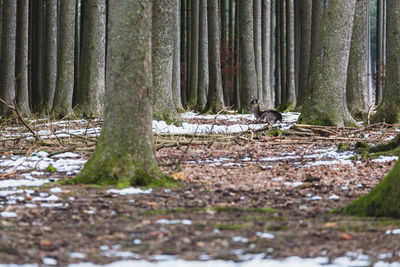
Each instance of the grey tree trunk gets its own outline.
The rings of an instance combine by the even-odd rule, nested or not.
[[[186,100],[187,78],[187,64],[188,60],[187,53],[188,49],[187,30],[187,5],[186,0],[181,0],[180,13],[180,39],[181,42],[180,47],[181,56],[180,57],[181,62],[180,67],[181,72],[180,73],[180,90],[181,104],[183,107]],[[175,102],[175,104],[178,110],[179,106]]]
[[[228,45],[227,36],[227,18],[226,13],[227,9],[226,0],[222,0],[224,1],[219,1],[220,21],[221,21],[220,25],[221,39],[220,44],[221,42],[221,49],[220,47],[221,53],[220,52],[221,58],[221,69],[223,70],[221,74],[222,76],[223,97],[224,97],[225,104],[229,106],[229,98],[228,77],[228,73],[227,73],[229,66],[228,55],[229,57],[228,50],[229,52],[227,45]]]
[[[303,0],[300,4],[300,48],[299,77],[299,85],[297,99],[297,109],[301,109],[301,107],[305,101],[307,96],[309,92],[308,84],[308,80],[310,60],[311,45],[311,41],[312,11],[312,0]]]
[[[229,23],[228,28],[228,47],[229,71],[227,75],[227,83],[228,89],[229,101],[227,100],[230,106],[234,105],[235,101],[234,100],[234,89],[233,85],[234,81],[233,82],[234,72],[233,68],[234,64],[234,19],[235,21],[234,12],[234,0],[229,0],[229,6],[228,4],[229,11],[229,15],[228,19]]]
[[[29,115],[30,113],[29,101],[28,80],[28,68],[27,68],[29,59],[28,58],[28,40],[29,18],[29,0],[17,0],[17,15],[16,38],[16,44],[15,75],[18,77],[17,82],[17,95],[16,99],[18,108],[20,112],[25,115]]]
[[[377,31],[376,36],[376,77],[375,75],[376,81],[376,96],[375,101],[376,105],[380,104],[382,100],[384,80],[383,79],[383,68],[384,70],[383,61],[384,63],[383,56],[383,46],[384,40],[383,36],[384,30],[384,0],[377,0],[377,17],[376,21],[377,23],[376,27]]]
[[[186,108],[191,108],[195,106],[197,102],[198,82],[198,55],[199,33],[199,1],[190,1],[191,5],[191,10],[190,14],[191,18],[190,25],[191,23],[190,32],[190,54],[189,77],[188,98],[186,104]]]
[[[239,16],[240,12],[239,11],[239,0],[235,0],[235,27],[234,32],[235,30],[234,39],[234,45],[233,64],[234,68],[238,69],[238,66],[240,66],[240,45],[239,38],[240,40]],[[239,70],[235,72],[235,74],[233,78],[233,101],[235,109],[239,110],[240,106],[240,91],[241,93],[240,86],[240,72]]]
[[[281,76],[280,80],[281,84],[281,103],[286,103],[287,101],[287,94],[286,77],[287,79],[286,70],[286,65],[287,61],[286,60],[287,52],[285,48],[286,48],[286,23],[286,1],[284,0],[280,0],[280,7],[279,11],[280,11],[279,17],[280,21],[280,28],[279,26],[280,34],[280,47],[281,45],[280,54],[280,72]]]
[[[282,4],[280,0],[276,1],[275,0],[276,6],[276,12],[275,16],[276,20],[276,29],[275,40],[276,38],[275,47],[275,79],[275,106],[278,106],[282,101],[282,91],[281,84],[282,86],[281,77],[281,55],[282,55],[281,51],[282,47],[281,42],[281,20],[280,20]]]
[[[261,30],[262,38],[262,91],[261,95],[262,99],[262,102],[266,108],[272,108],[274,107],[272,99],[271,80],[271,56],[272,58],[271,49],[271,16],[270,18],[271,10],[271,0],[262,0],[262,32]]]
[[[400,67],[400,46],[398,45],[400,41],[400,1],[386,1],[387,21],[387,32],[391,34],[387,34],[387,63],[385,87],[382,101],[376,112],[371,119],[372,123],[384,121],[384,122],[394,124],[400,122],[400,77],[399,73]]]
[[[207,96],[209,85],[209,73],[208,66],[209,62],[208,49],[207,10],[207,0],[200,0],[199,21],[199,44],[198,58],[199,62],[198,71],[198,90],[197,103],[196,108],[201,111],[203,111],[207,103]]]
[[[175,107],[172,94],[173,57],[174,39],[173,35],[175,26],[174,20],[176,9],[175,5],[176,1],[164,0],[154,0],[153,3],[152,40],[152,51],[153,73],[153,116],[157,119],[172,122],[179,120],[179,116]]]
[[[322,22],[319,28],[319,36],[316,42],[315,48],[318,52],[317,57],[311,59],[310,77],[311,97],[303,106],[301,114],[299,118],[299,123],[303,123],[317,125],[335,125],[339,126],[348,125],[356,125],[356,123],[349,113],[345,100],[345,88],[350,47],[355,7],[356,0],[350,0],[348,1],[333,1],[325,2],[322,17]]]
[[[239,29],[240,33],[239,37],[240,55],[240,64],[241,68],[240,83],[240,112],[247,111],[247,106],[251,100],[258,98],[257,91],[257,81],[255,65],[255,60],[253,36],[253,14],[252,10],[253,6],[253,0],[247,1],[239,1]]]
[[[77,111],[84,116],[92,117],[93,116],[97,117],[103,115],[105,86],[105,53],[106,45],[105,41],[106,33],[106,0],[85,0],[85,6],[83,10],[83,15],[84,19],[81,25],[82,29],[82,38],[81,43],[82,47],[80,61],[80,72],[76,97]]]
[[[356,5],[353,30],[348,67],[346,89],[346,97],[348,109],[354,118],[359,119],[366,119],[369,107],[369,93],[370,87],[369,70],[369,41],[369,15],[368,17],[369,9],[369,0],[357,0]]]
[[[218,13],[219,15],[218,7],[218,3],[214,0],[207,0],[208,37],[209,43],[208,49],[209,67],[209,89],[205,111],[208,112],[216,113],[221,110],[224,106],[223,90],[222,86],[221,67],[220,47],[219,22]]]
[[[150,0],[136,0],[130,1],[110,0],[109,5],[109,14],[107,55],[106,102],[102,131],[94,153],[81,172],[75,180],[77,182],[105,184],[117,184],[121,187],[126,187],[130,185],[148,186],[165,185],[167,178],[161,171],[157,165],[153,151],[152,130],[152,73],[151,52],[152,6]],[[142,12],[131,12],[138,9]]]
[[[181,42],[180,25],[181,21],[180,16],[180,0],[173,0],[176,1],[175,10],[175,16],[173,17],[174,21],[174,32],[175,40],[174,38],[173,59],[173,70],[172,87],[174,104],[178,112],[183,112],[184,110],[182,105],[181,96],[181,60],[180,56],[181,50],[180,52]]]
[[[65,116],[72,112],[72,101],[74,85],[74,67],[75,23],[75,0],[71,0],[67,1],[60,1],[60,13],[58,42],[57,59],[57,69],[56,90],[53,105],[53,111],[55,116],[60,118]]]
[[[312,60],[316,60],[319,54],[319,52],[317,48],[318,46],[319,35],[320,33],[319,29],[322,21],[322,17],[324,10],[324,4],[322,1],[318,0],[312,0],[312,14],[311,39],[310,60],[309,72],[308,81],[308,89],[309,87],[306,97],[306,99],[310,98],[312,89],[310,86],[310,75]]]
[[[296,105],[296,98],[295,77],[295,44],[294,35],[295,37],[294,30],[294,0],[286,0],[286,101],[287,107],[284,109],[289,111],[294,109]]]
[[[45,31],[46,39],[45,72],[44,97],[44,102],[43,106],[46,111],[49,112],[52,110],[55,92],[56,87],[57,69],[57,5],[57,0],[48,0],[46,6],[46,33]]]
[[[262,62],[263,64],[262,55],[262,31],[261,33],[262,25],[261,26],[262,18],[262,5],[261,0],[254,0],[253,5],[254,32],[254,57],[256,74],[257,82],[257,93],[259,101],[263,107],[265,106],[263,92],[263,75]]]
[[[0,68],[0,97],[8,103],[8,104],[13,105],[14,93],[15,64],[15,56],[16,34],[16,11],[17,4],[15,0],[3,0],[2,21],[2,36],[1,45]],[[0,109],[0,115],[4,117],[10,115],[12,111],[5,105],[1,102]]]

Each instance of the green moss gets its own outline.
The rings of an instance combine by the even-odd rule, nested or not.
[[[253,226],[242,224],[216,224],[213,226],[221,230],[240,230],[252,227]]]
[[[350,144],[348,143],[339,143],[337,151],[339,152],[343,152],[349,150],[350,146]]]
[[[186,209],[182,207],[182,208],[165,209],[155,210],[151,210],[140,212],[139,215],[164,215],[172,213],[182,213],[186,212]]]
[[[270,225],[272,226],[267,226],[266,229],[268,231],[283,231],[287,230],[287,226],[285,225]]]
[[[277,108],[276,109],[277,111],[282,112],[287,112],[294,111],[296,107],[294,103],[290,102],[285,102],[287,103],[283,103],[279,104]]]
[[[53,173],[57,171],[55,167],[51,164],[49,164],[49,165],[46,169],[47,172],[52,173]]]
[[[223,206],[220,206],[216,207],[211,207],[199,208],[199,210],[204,210],[202,211],[211,210],[222,212],[227,212],[236,211],[249,212],[268,213],[273,213],[277,212],[275,209],[267,207],[255,208],[247,208],[235,207]]]
[[[273,129],[268,131],[267,130],[266,135],[271,136],[280,136],[282,135],[282,131],[279,129]]]
[[[400,163],[398,160],[393,168],[378,185],[373,188],[371,192],[364,196],[360,198],[355,200],[347,206],[342,209],[342,212],[345,214],[362,216],[385,217],[393,217],[400,218]]]
[[[365,149],[369,149],[371,146],[364,142],[360,141],[358,141],[357,143],[356,141],[355,147],[356,149],[360,149],[364,148]]]
[[[372,225],[376,227],[383,226],[400,226],[400,220],[396,220],[384,218],[381,220],[377,221],[372,224]]]

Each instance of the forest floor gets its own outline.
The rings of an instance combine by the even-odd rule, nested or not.
[[[388,266],[400,266],[400,220],[389,218],[364,218],[344,216],[330,211],[343,207],[354,199],[370,191],[392,167],[397,157],[383,157],[375,159],[362,159],[355,157],[354,144],[360,140],[371,144],[384,142],[397,135],[397,128],[382,124],[359,128],[295,126],[296,114],[285,114],[283,124],[273,125],[283,130],[272,132],[280,136],[270,136],[264,131],[256,132],[262,125],[252,125],[252,116],[197,116],[186,112],[183,127],[169,127],[159,122],[153,122],[157,159],[165,172],[182,181],[182,187],[170,189],[147,189],[131,188],[120,190],[114,188],[84,185],[66,186],[50,182],[75,177],[90,156],[101,128],[101,120],[67,120],[56,122],[42,120],[30,121],[30,128],[40,138],[36,140],[26,128],[11,121],[1,126],[0,191],[0,267],[10,263],[28,266],[48,265],[67,266],[92,266],[114,262],[114,266],[122,266],[121,259],[137,266],[190,266],[187,261],[201,265],[214,260],[213,266],[234,266],[236,262],[244,261],[243,266],[255,266],[261,263],[271,263],[267,266],[318,266],[323,263],[332,266]],[[347,151],[337,151],[340,143],[350,145]]]

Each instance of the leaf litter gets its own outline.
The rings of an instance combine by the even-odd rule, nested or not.
[[[386,157],[373,160],[348,159],[355,154],[351,151],[336,151],[340,141],[354,144],[357,139],[373,144],[393,138],[397,132],[383,124],[361,128],[315,128],[305,131],[295,125],[298,113],[284,114],[284,123],[271,126],[283,132],[279,136],[269,136],[265,131],[255,132],[266,126],[254,124],[251,115],[200,115],[184,113],[184,127],[168,126],[162,122],[153,122],[157,150],[156,156],[164,171],[182,182],[182,187],[174,189],[104,188],[81,185],[60,187],[49,182],[75,177],[92,153],[101,128],[101,120],[30,121],[31,126],[46,143],[39,147],[26,129],[12,125],[2,125],[2,156],[0,160],[0,263],[87,266],[105,265],[118,266],[137,264],[141,266],[194,266],[208,264],[214,266],[236,266],[235,261],[243,261],[240,266],[253,266],[264,264],[275,266],[297,266],[302,263],[308,266],[367,266],[375,262],[377,266],[400,261],[399,221],[388,218],[379,219],[347,217],[329,213],[332,209],[339,208],[372,189],[392,167],[397,157]]]

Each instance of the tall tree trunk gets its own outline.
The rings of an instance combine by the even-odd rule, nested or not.
[[[50,112],[53,106],[54,97],[56,88],[57,68],[57,0],[47,0],[46,9],[46,33],[45,31],[46,40],[45,71],[44,97],[43,108],[48,112]]]
[[[186,0],[181,0],[180,13],[181,14],[180,19],[180,36],[181,34],[180,43],[181,41],[180,48],[181,55],[180,57],[181,61],[180,66],[180,89],[181,105],[183,106],[186,100],[187,78],[187,68],[188,64],[187,51],[188,46],[187,33],[187,15],[186,13],[187,9],[187,5]],[[179,109],[179,105],[175,105],[178,107]]]
[[[229,66],[228,67],[227,80],[228,94],[229,100],[227,100],[230,106],[234,105],[235,101],[234,100],[234,90],[233,83],[234,72],[233,68],[234,64],[234,19],[235,21],[234,12],[234,0],[229,0],[229,6],[228,4],[229,11],[229,15],[228,22],[229,20],[228,31],[229,29],[228,38],[228,55],[229,63],[228,61]]]
[[[345,88],[350,47],[355,7],[356,0],[351,0],[347,1],[333,1],[325,2],[322,17],[322,22],[319,28],[319,37],[316,41],[315,49],[318,51],[318,56],[311,59],[310,80],[311,93],[310,98],[303,106],[301,114],[299,118],[299,123],[303,123],[317,125],[335,125],[339,126],[348,125],[356,125],[356,123],[349,113],[345,100]]]
[[[199,76],[198,79],[198,87],[197,106],[196,104],[198,110],[203,111],[207,103],[207,96],[209,85],[209,71],[208,67],[209,63],[208,48],[207,12],[207,0],[200,0],[199,21],[199,48],[198,57],[199,62],[198,71]]]
[[[357,0],[356,5],[353,30],[348,67],[346,89],[346,97],[348,108],[353,117],[357,119],[366,119],[369,107],[369,93],[370,87],[369,70],[369,41],[369,15],[368,17],[369,9],[369,0]]]
[[[173,56],[174,38],[173,34],[175,26],[174,22],[175,8],[176,1],[164,0],[154,0],[153,3],[152,40],[152,51],[153,73],[153,114],[154,118],[171,122],[179,120],[179,116],[176,110],[172,94]]]
[[[44,34],[44,27],[45,23],[44,14],[44,1],[32,1],[33,16],[32,35],[32,89],[32,106],[34,111],[41,112],[43,107],[44,91],[43,93],[44,83],[44,41],[45,43]]]
[[[228,54],[228,49],[227,44],[228,46],[227,37],[227,21],[226,10],[227,12],[226,0],[221,0],[219,6],[220,6],[219,11],[220,9],[221,25],[220,29],[221,35],[221,49],[220,47],[221,53],[221,69],[223,70],[221,74],[222,76],[222,83],[224,100],[226,105],[229,105],[229,94],[227,82],[228,73],[227,71],[229,67]]]
[[[296,99],[295,76],[295,56],[294,23],[294,0],[286,0],[286,102],[287,106],[286,110],[291,110],[295,108],[296,104]]]
[[[191,5],[191,10],[190,14],[191,18],[190,25],[191,23],[190,32],[190,37],[191,41],[190,46],[190,64],[189,79],[188,98],[186,104],[186,108],[191,108],[195,106],[197,102],[198,82],[198,55],[199,33],[199,1],[190,1]]]
[[[0,19],[0,48],[1,48],[2,32],[2,19]],[[3,12],[2,10],[3,6],[3,0],[0,0],[0,13],[2,16]],[[0,55],[1,57],[1,52]]]
[[[74,67],[75,29],[75,0],[71,0],[67,1],[60,1],[60,13],[57,58],[57,71],[56,90],[53,105],[53,111],[56,117],[63,117],[72,112],[72,101],[74,85]]]
[[[82,40],[83,27],[82,27],[84,19],[84,18],[85,17],[81,15],[85,12],[86,1],[78,0],[76,0],[75,9],[75,44],[74,73],[74,81],[73,98],[72,105],[75,106],[77,105],[78,91],[79,82],[80,78],[80,67],[81,59],[82,43],[81,38]]]
[[[376,27],[377,31],[376,36],[376,77],[375,75],[376,81],[376,97],[375,101],[376,105],[380,104],[382,100],[383,90],[383,86],[384,82],[383,77],[383,68],[384,70],[383,61],[383,44],[384,40],[383,36],[384,30],[384,8],[383,8],[385,0],[377,0],[377,17],[376,21],[377,23]]]
[[[103,115],[105,86],[105,46],[106,24],[106,0],[86,0],[82,15],[85,19],[81,25],[83,34],[81,40],[82,46],[80,64],[80,72],[76,97],[77,110],[86,117],[99,116]]]
[[[216,113],[221,110],[224,106],[223,92],[222,83],[221,70],[220,43],[218,9],[218,3],[214,0],[208,0],[207,3],[208,38],[209,42],[208,41],[209,75],[209,89],[205,111],[210,112]]]
[[[320,26],[322,22],[322,17],[324,10],[324,4],[322,1],[318,0],[312,0],[312,16],[311,35],[311,39],[310,60],[309,70],[308,83],[308,89],[309,87],[306,97],[307,100],[311,95],[311,91],[312,89],[310,85],[311,73],[310,74],[311,69],[311,65],[313,60],[316,60],[319,54],[318,48],[317,48],[319,44],[318,45],[320,30]]]
[[[311,36],[312,14],[312,0],[303,0],[300,4],[300,44],[299,81],[299,85],[297,99],[297,107],[299,110],[304,103],[309,92],[308,85],[308,80],[310,60],[311,44]]]
[[[253,31],[253,14],[252,10],[253,6],[253,0],[247,1],[239,1],[239,10],[240,8],[239,16],[240,38],[239,36],[240,44],[240,63],[241,68],[240,83],[240,111],[242,112],[246,110],[248,105],[250,101],[257,98],[257,80],[255,67],[255,63]]]
[[[287,64],[286,57],[287,57],[286,50],[286,26],[286,1],[284,0],[280,0],[280,10],[279,8],[280,13],[279,17],[280,21],[280,48],[281,46],[280,53],[280,63],[281,71],[280,69],[281,79],[280,77],[281,85],[281,102],[286,104],[287,100],[287,94],[286,77],[287,79],[286,70],[286,62]]]
[[[387,123],[393,123],[391,124],[399,123],[400,119],[400,77],[399,73],[400,65],[400,49],[399,45],[400,39],[400,2],[396,1],[387,1],[387,32],[391,34],[387,34],[387,65],[385,85],[383,97],[381,104],[378,107],[377,111],[371,119],[372,123],[383,121]]]
[[[16,11],[17,4],[15,0],[3,0],[2,21],[2,36],[1,45],[0,68],[0,97],[8,103],[8,104],[13,105],[14,93],[15,64],[16,26],[16,19],[17,9]],[[11,110],[5,105],[1,102],[0,109],[0,115],[4,117],[11,114]]]
[[[276,13],[275,15],[276,21],[276,25],[275,30],[276,28],[275,38],[276,42],[275,43],[275,56],[276,54],[275,61],[275,106],[278,106],[282,101],[282,90],[281,85],[282,87],[281,76],[281,62],[282,58],[281,57],[282,53],[281,52],[282,48],[281,37],[281,27],[282,27],[280,18],[281,14],[282,3],[280,0],[276,0],[275,3],[276,7],[275,9]]]
[[[17,83],[17,96],[16,100],[18,109],[22,114],[29,115],[30,113],[29,103],[28,72],[27,63],[28,65],[28,40],[29,18],[29,0],[17,0],[17,15],[16,38],[16,49],[15,70],[15,74],[18,78]]]
[[[102,131],[94,153],[74,182],[106,184],[117,184],[121,187],[132,185],[147,186],[166,185],[167,178],[161,171],[157,165],[153,150],[152,131],[152,69],[151,52],[152,6],[150,0],[142,0],[122,1],[110,0],[109,5],[109,29],[107,51],[106,106]],[[131,12],[135,10],[140,10],[140,12]]]
[[[257,93],[259,101],[263,107],[266,104],[263,102],[264,96],[262,95],[263,91],[263,75],[262,62],[263,64],[262,57],[262,36],[261,32],[262,26],[261,24],[262,20],[262,5],[261,0],[254,0],[253,5],[254,32],[254,56],[257,86]]]
[[[181,97],[181,57],[180,59],[181,53],[181,48],[180,50],[181,45],[180,22],[181,24],[180,15],[180,0],[173,0],[176,1],[175,7],[174,26],[174,33],[175,39],[174,37],[173,64],[173,75],[172,82],[173,98],[176,109],[180,112],[184,111],[182,104]]]
[[[270,76],[271,68],[271,58],[272,56],[270,47],[271,43],[271,16],[270,18],[271,10],[271,0],[262,0],[262,32],[261,30],[262,36],[262,92],[261,97],[262,95],[262,103],[264,103],[264,106],[268,108],[273,108],[272,94],[271,85],[271,74]]]
[[[235,72],[233,84],[233,97],[234,101],[233,101],[235,109],[239,110],[240,106],[240,73],[240,67],[239,69],[240,63],[240,34],[239,21],[240,23],[239,16],[240,13],[239,8],[239,0],[235,0],[235,25],[234,46],[234,53],[233,64],[236,71]]]

